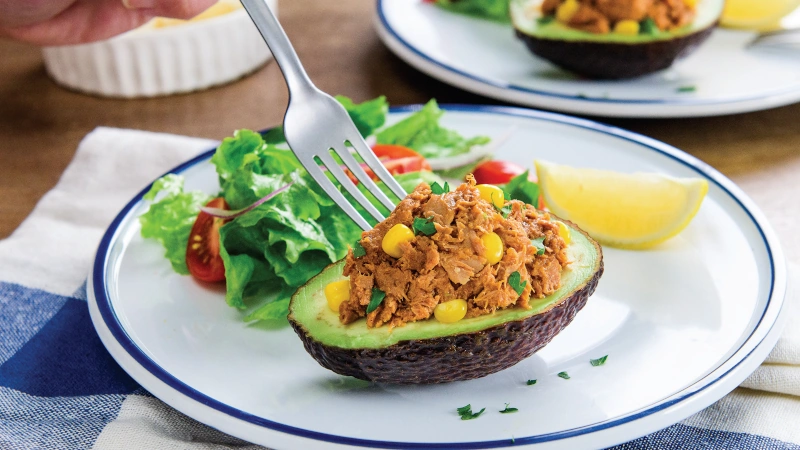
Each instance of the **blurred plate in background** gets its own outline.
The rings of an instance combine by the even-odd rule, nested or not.
[[[698,50],[665,71],[629,80],[594,80],[582,79],[531,54],[515,36],[511,26],[452,13],[420,0],[377,0],[376,25],[379,35],[389,49],[415,68],[441,81],[471,92],[504,101],[535,107],[586,115],[614,117],[683,117],[723,115],[767,109],[800,101],[800,51],[747,48],[757,33],[717,29]]]

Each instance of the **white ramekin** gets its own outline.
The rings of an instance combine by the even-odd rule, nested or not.
[[[219,16],[175,26],[156,28],[145,26],[105,41],[71,46],[49,47],[42,49],[47,72],[58,84],[71,89],[102,96],[130,98],[159,96],[193,91],[233,81],[257,69],[272,58],[267,46],[243,9],[239,9]],[[269,0],[270,5],[277,14],[277,0]]]

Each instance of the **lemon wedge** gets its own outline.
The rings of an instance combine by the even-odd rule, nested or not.
[[[673,237],[685,228],[696,214],[708,190],[708,183],[705,179],[685,178],[676,178],[654,173],[644,173],[628,174],[596,169],[577,168],[540,161],[535,161],[536,170],[545,205],[556,215],[574,222],[602,244],[615,247],[636,249],[647,248]]]
[[[780,28],[780,20],[794,10],[800,6],[800,1],[796,0],[726,0],[722,15],[720,20],[720,24],[725,27],[755,30],[760,31],[768,31]]]

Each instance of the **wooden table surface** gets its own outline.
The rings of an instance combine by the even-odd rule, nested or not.
[[[39,48],[0,39],[0,238],[8,236],[30,212],[42,195],[52,188],[71,159],[80,140],[95,127],[105,126],[140,129],[219,139],[229,135],[237,128],[260,129],[280,123],[287,101],[286,88],[280,73],[274,63],[235,83],[196,93],[154,99],[128,100],[102,99],[68,91],[54,84],[45,73]],[[493,104],[497,102],[447,86],[416,71],[391,54],[381,43],[373,29],[374,0],[342,0],[335,2],[308,2],[284,1],[280,3],[280,19],[314,82],[325,92],[347,95],[358,102],[385,94],[392,105],[420,103],[434,97],[441,102]],[[759,112],[722,117],[660,120],[598,119],[667,142],[700,158],[735,180],[756,172],[760,173],[800,163],[800,103],[790,106]]]

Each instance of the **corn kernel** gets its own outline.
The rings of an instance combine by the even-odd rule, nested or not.
[[[691,8],[695,8],[697,4],[697,0],[684,0],[684,4],[688,7]]]
[[[439,303],[434,310],[434,315],[437,320],[442,323],[453,323],[459,321],[465,317],[467,310],[467,302],[461,298]]]
[[[498,187],[493,185],[485,184],[480,184],[475,187],[479,190],[481,198],[491,203],[498,208],[502,208],[505,202],[503,191]]]
[[[339,305],[350,298],[350,286],[349,279],[337,281],[328,284],[325,288],[324,291],[329,308],[333,311],[337,313],[339,312]]]
[[[489,264],[495,264],[502,259],[504,252],[504,246],[500,236],[493,232],[489,232],[481,236],[481,240],[486,250],[484,255],[486,258]]]
[[[633,20],[623,20],[616,23],[614,27],[614,32],[621,34],[628,35],[639,35],[640,26],[638,22]]]
[[[572,17],[576,14],[580,7],[580,5],[577,0],[567,0],[559,6],[556,11],[556,19],[561,22],[568,23]]]
[[[405,242],[411,242],[414,238],[414,233],[410,228],[402,224],[396,224],[387,232],[382,241],[382,249],[388,254],[393,257],[398,258],[402,257],[402,251],[400,245]]]
[[[571,241],[571,233],[568,227],[562,222],[556,222],[558,226],[558,233],[561,238],[565,241],[565,244],[569,245]]]

